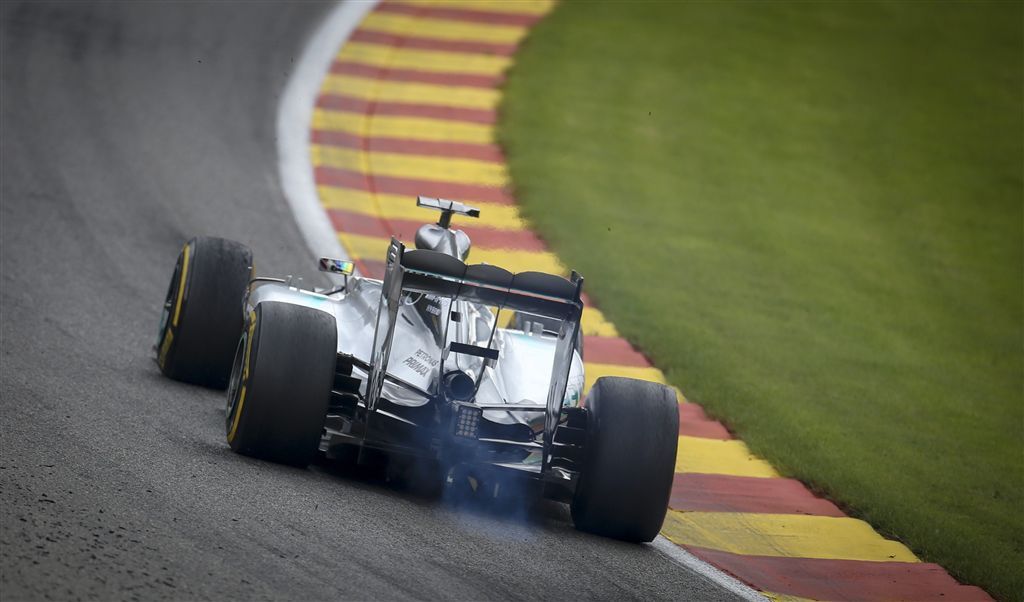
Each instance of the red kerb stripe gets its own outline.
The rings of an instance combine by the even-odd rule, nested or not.
[[[382,219],[364,214],[331,208],[327,210],[328,216],[335,230],[341,232],[359,235],[387,238],[391,236],[390,228]]]
[[[512,56],[516,49],[516,45],[484,42],[441,40],[411,36],[398,35],[361,29],[357,29],[349,39],[353,41],[388,45],[406,48],[452,52],[460,52],[501,56]]]
[[[442,157],[463,158],[500,163],[504,163],[504,157],[500,149],[495,145],[437,142],[387,138],[370,138],[367,142],[367,149],[371,151],[424,155],[432,155]]]
[[[362,258],[360,259],[360,272],[362,276],[377,279],[382,279],[385,272],[386,264],[383,260]]]
[[[831,502],[814,496],[801,482],[792,479],[744,477],[713,474],[680,473],[675,475],[669,507],[677,510],[690,511],[796,514],[838,517],[845,516],[843,512]]]
[[[332,65],[330,70],[332,74],[357,76],[390,81],[425,83],[446,86],[459,86],[489,88],[494,88],[500,85],[504,79],[502,75],[485,75],[449,72],[433,72],[410,69],[388,69],[351,61],[336,61]]]
[[[315,181],[319,184],[387,194],[403,195],[413,198],[420,195],[460,200],[471,203],[475,201],[511,205],[515,201],[505,189],[471,184],[369,175],[337,168],[320,166],[315,168]]]
[[[328,214],[336,230],[362,235],[389,238],[393,235],[404,241],[413,242],[417,230],[425,222],[413,220],[393,219],[383,220],[357,213],[336,209],[329,209]],[[543,243],[531,232],[526,230],[500,230],[461,224],[456,227],[465,231],[472,241],[474,247],[490,249],[505,249],[529,251],[545,251]]]
[[[748,556],[690,546],[683,546],[698,557],[730,573],[759,590],[820,600],[869,602],[894,600],[923,601],[945,600],[950,601],[971,601],[993,600],[988,594],[979,588],[960,584],[939,565],[928,563],[883,562],[785,557]]]
[[[492,126],[496,121],[496,111],[488,109],[472,109],[443,106],[396,102],[370,101],[342,95],[324,94],[317,99],[317,107],[329,110],[345,111],[375,115],[420,117],[451,121],[460,121]]]
[[[638,367],[647,367],[651,365],[644,356],[633,348],[627,340],[618,337],[584,336],[584,354],[587,361],[602,364],[609,364]]]
[[[681,403],[679,407],[679,435],[726,440],[734,438],[721,423],[709,418],[705,413],[702,407],[694,403]]]
[[[315,181],[319,185],[325,185],[358,190],[366,192],[370,192],[372,188],[367,175],[351,171],[318,166],[314,168]]]
[[[378,153],[399,153],[405,155],[423,155],[502,163],[505,159],[499,147],[493,144],[472,144],[460,142],[432,142],[428,140],[411,140],[399,138],[366,138],[345,132],[338,132],[322,130],[312,130],[311,139],[314,144],[323,144],[327,146],[342,146],[348,148],[358,148]]]
[[[361,149],[364,148],[364,138],[360,136],[346,132],[318,130],[311,130],[311,143],[319,145]]]
[[[459,21],[486,24],[520,26],[529,26],[537,22],[542,17],[538,15],[491,12],[474,10],[470,8],[456,8],[398,4],[383,2],[376,7],[375,12],[407,15],[416,17]],[[472,6],[468,2],[466,6]]]
[[[463,143],[450,143],[388,138],[365,138],[344,132],[313,130],[310,138],[314,144],[361,149],[372,152],[382,152],[455,158],[462,158],[502,163],[503,155],[496,145],[482,145]]]

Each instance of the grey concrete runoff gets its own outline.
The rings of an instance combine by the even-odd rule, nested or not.
[[[0,7],[0,443],[0,596],[5,600],[234,599],[257,600],[418,599],[731,599],[733,595],[649,546],[631,545],[578,533],[558,506],[541,505],[516,516],[456,509],[322,464],[302,471],[236,456],[224,445],[224,394],[162,379],[150,355],[161,303],[180,244],[195,234],[223,235],[252,245],[261,273],[296,273],[314,279],[313,263],[280,190],[274,137],[277,101],[297,54],[330,5],[317,3],[4,2]]]

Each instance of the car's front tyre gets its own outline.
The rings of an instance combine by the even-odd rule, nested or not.
[[[248,322],[237,348],[228,394],[226,421],[227,440],[232,450],[239,453],[290,465],[306,466],[313,460],[319,445],[335,376],[337,334],[334,316],[312,308],[277,302],[259,303],[248,317]]]

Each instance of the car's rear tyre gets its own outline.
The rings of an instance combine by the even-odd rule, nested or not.
[[[243,326],[243,298],[252,273],[252,253],[244,244],[220,238],[198,237],[187,242],[179,256],[165,299],[157,344],[157,361],[162,373],[173,379],[223,389],[228,383],[236,345]]]
[[[227,440],[232,450],[239,453],[289,465],[306,466],[314,459],[320,440],[330,398],[336,363],[336,327],[333,315],[315,309],[279,302],[263,302],[248,315],[248,323],[239,342],[229,388],[226,421]]]
[[[571,513],[576,527],[581,530],[626,541],[641,542],[652,541],[657,535],[665,517],[674,474],[678,437],[678,405],[673,389],[660,384],[620,377],[602,377],[597,380],[585,402],[588,412],[586,456],[583,473],[571,505]]]

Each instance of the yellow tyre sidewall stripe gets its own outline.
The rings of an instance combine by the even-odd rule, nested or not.
[[[256,313],[254,309],[249,315],[249,327],[247,333],[246,347],[244,353],[243,363],[239,386],[239,399],[234,409],[234,414],[230,428],[227,437],[229,443],[233,442],[236,436],[238,427],[243,410],[250,370],[251,353],[256,323]]]
[[[190,259],[190,244],[186,243],[181,252],[181,266],[174,309],[169,315],[162,334],[163,336],[157,358],[158,364],[162,370],[166,364],[167,357],[173,345],[175,330],[178,324],[186,286]]]
[[[178,292],[172,322],[173,327],[178,327],[179,318],[186,286],[190,256],[190,244],[186,244],[182,250],[183,255],[182,268],[179,283]]]
[[[174,336],[174,332],[169,323],[165,328],[163,341],[160,348],[158,358],[158,363],[162,369],[165,365],[167,355],[172,345]]]

